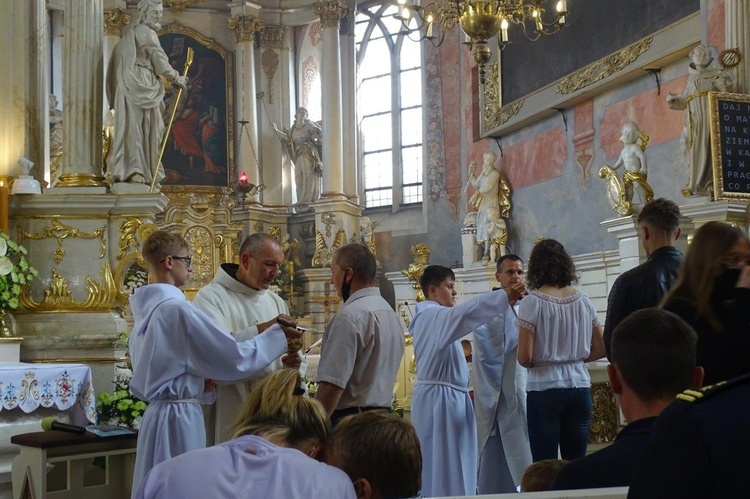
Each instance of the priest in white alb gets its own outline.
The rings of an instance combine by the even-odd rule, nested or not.
[[[288,315],[288,308],[283,299],[269,289],[271,282],[279,275],[279,267],[283,261],[283,253],[279,243],[274,237],[264,233],[256,233],[247,237],[240,247],[240,264],[224,263],[218,268],[213,281],[199,290],[193,300],[193,304],[208,315],[216,326],[227,331],[239,342],[255,337],[279,321],[296,326],[296,319]],[[245,400],[248,386],[243,382],[225,386],[218,385],[214,418],[207,417],[209,429],[208,444],[217,444],[233,438],[229,432],[238,411]],[[270,362],[261,372],[245,381],[251,384],[273,371],[284,367],[299,368],[304,377],[305,367],[299,353],[287,354]],[[214,430],[212,435],[210,419],[215,419]]]

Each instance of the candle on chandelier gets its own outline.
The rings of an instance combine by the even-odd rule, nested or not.
[[[426,38],[430,39],[433,38],[433,17],[430,13],[426,19],[427,25]]]
[[[501,40],[503,43],[507,43],[509,39],[508,36],[508,27],[509,25],[507,19],[503,18],[500,25],[501,27]]]
[[[238,180],[240,184],[248,184],[249,182],[248,176],[247,176],[246,172],[243,171]]]

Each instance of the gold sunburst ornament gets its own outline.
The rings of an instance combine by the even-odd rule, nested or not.
[[[737,48],[723,50],[719,55],[719,60],[720,64],[724,69],[728,69],[733,68],[737,66],[741,63],[743,59],[742,52]]]

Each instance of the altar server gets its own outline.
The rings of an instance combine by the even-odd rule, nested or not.
[[[507,313],[510,305],[508,296],[505,291],[500,290],[477,297],[454,307],[456,292],[454,287],[455,275],[451,269],[432,264],[425,269],[419,283],[428,300],[417,304],[414,317],[410,327],[417,364],[417,378],[412,397],[412,421],[420,441],[423,459],[422,494],[427,497],[476,494],[477,481],[477,434],[475,416],[468,388],[468,370],[460,339],[497,316]],[[510,299],[515,302],[518,293],[511,289]]]
[[[133,496],[138,489],[145,474],[156,464],[188,451],[205,447],[205,431],[202,411],[199,404],[212,402],[215,397],[211,380],[235,381],[255,374],[288,349],[287,338],[298,338],[300,334],[295,328],[271,327],[261,335],[246,342],[237,342],[225,332],[215,327],[208,317],[189,303],[178,288],[187,282],[191,261],[185,239],[161,230],[147,237],[141,252],[148,265],[153,284],[138,288],[130,299],[135,324],[128,344],[134,369],[130,389],[136,397],[149,402],[140,428],[133,482]]]

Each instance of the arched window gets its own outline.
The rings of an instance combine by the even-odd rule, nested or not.
[[[423,144],[422,82],[421,44],[407,39],[400,20],[394,17],[398,8],[387,2],[364,2],[357,11],[355,31],[357,52],[358,115],[360,135],[360,146],[366,208],[393,206],[393,211],[404,205],[422,202]]]

